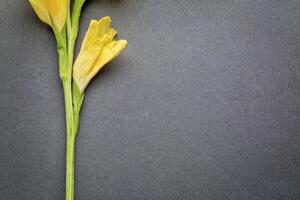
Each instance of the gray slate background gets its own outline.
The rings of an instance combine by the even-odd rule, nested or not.
[[[129,40],[129,46],[118,58],[105,67],[88,87],[82,114],[76,152],[76,200],[83,200],[203,200],[300,200],[300,0],[113,0],[90,0],[84,8],[81,21],[80,44],[90,19],[108,15],[112,16],[113,24],[119,31],[119,37]],[[63,97],[58,75],[55,43],[50,29],[38,20],[27,1],[13,0],[0,0],[0,153],[0,200],[64,200],[64,156],[65,150]]]

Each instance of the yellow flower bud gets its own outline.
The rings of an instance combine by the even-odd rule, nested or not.
[[[67,13],[69,5],[69,0],[29,0],[30,3],[33,8],[38,16],[41,20],[42,21],[46,23],[52,27],[54,26],[60,31],[64,26],[66,21]]]
[[[73,73],[73,78],[77,85],[81,93],[82,93],[90,81],[98,72],[103,66],[120,54],[127,44],[127,40],[114,40],[117,31],[110,27],[111,21],[110,17],[104,17],[98,21],[94,20],[91,21],[83,42],[81,49],[77,58],[74,64]]]

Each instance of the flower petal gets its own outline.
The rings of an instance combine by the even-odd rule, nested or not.
[[[115,57],[126,47],[127,41],[125,40],[115,41],[113,40],[117,32],[117,31],[110,27],[111,21],[110,17],[104,17],[98,21],[92,20],[90,24],[84,39],[81,49],[77,58],[74,64],[73,73],[73,77],[79,88],[82,93],[90,81],[104,65]]]
[[[66,21],[67,13],[67,12],[69,8],[69,0],[29,0],[34,10],[41,20],[51,26],[55,25],[58,29],[60,31],[64,26]]]
[[[84,50],[91,48],[92,48],[99,37],[100,36],[108,32],[109,32],[110,28],[111,21],[110,17],[104,17],[99,20],[100,21],[92,20],[91,21],[89,27],[85,35],[81,49]]]
[[[47,9],[43,3],[41,1],[37,0],[29,0],[30,3],[36,13],[42,22],[46,23],[51,26],[51,22],[48,10]]]
[[[122,51],[127,45],[127,41],[125,40],[119,40],[117,41],[115,40],[105,45],[102,50],[99,56],[94,64],[94,68],[96,73],[106,64],[112,60],[119,55]]]
[[[90,69],[85,75],[86,78],[85,79],[86,83],[82,91],[83,91],[92,78],[98,73],[103,66],[112,60],[121,53],[122,50],[126,47],[127,43],[127,41],[125,40],[120,40],[118,41],[113,41],[105,45],[102,50],[99,56],[93,65]]]

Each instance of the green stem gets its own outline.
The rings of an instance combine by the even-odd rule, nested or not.
[[[76,83],[77,82],[73,81],[73,107],[74,119],[73,130],[75,137],[77,134],[77,133],[79,125],[80,111],[82,103],[84,98],[84,94],[80,92],[79,88]]]
[[[66,122],[66,132],[67,136],[69,135],[73,135],[73,113],[72,98],[72,94],[71,87],[68,81],[63,81],[64,96],[65,104]]]
[[[68,46],[69,62],[73,64],[73,56],[74,52],[75,44],[78,34],[80,16],[82,7],[85,1],[86,0],[75,0],[74,3],[71,18],[69,14],[68,21],[68,23],[71,23],[71,29],[69,29],[68,34]],[[84,96],[79,90],[76,84],[73,81],[72,85],[73,85],[72,89],[73,93],[73,114],[74,114],[73,118],[74,122],[73,127],[73,132],[76,137],[78,129],[79,123],[80,111],[82,103]]]
[[[79,113],[80,107],[78,108],[77,98],[75,98],[76,103],[73,103],[72,80],[73,57],[75,45],[76,38],[78,33],[79,19],[81,8],[78,10],[78,1],[76,0],[74,6],[72,17],[72,22],[71,19],[71,15],[69,11],[68,13],[66,25],[67,29],[67,53],[68,65],[67,80],[63,81],[64,89],[65,100],[66,114],[67,127],[66,144],[66,187],[65,200],[74,200],[74,177],[75,149],[76,137],[78,128],[79,120]],[[77,90],[75,90],[75,96],[78,97]],[[75,14],[75,19],[73,19]]]
[[[74,124],[73,117],[72,94],[72,92],[71,87],[68,81],[64,81],[66,82],[63,82],[64,92],[65,101],[66,115],[66,200],[73,200],[74,198],[74,158],[75,140],[76,138],[73,131],[73,122]]]
[[[57,50],[59,57],[59,74],[62,81],[67,81],[68,77],[68,58],[67,54],[66,35],[66,29],[64,28],[60,31],[58,31],[54,26],[53,29],[55,36],[57,44]]]
[[[73,66],[73,58],[75,46],[75,43],[78,35],[79,23],[80,16],[82,7],[84,3],[84,0],[75,0],[72,12],[72,17],[69,11],[68,13],[67,20],[67,25],[68,51],[68,59],[70,66]]]
[[[74,178],[75,172],[74,174],[75,152],[75,147],[76,137],[74,133],[74,117],[73,108],[72,85],[72,78],[73,56],[73,52],[72,48],[69,47],[72,46],[71,39],[72,41],[71,32],[72,34],[72,29],[70,17],[70,13],[68,13],[67,21],[66,26],[67,26],[67,30],[68,50],[66,55],[67,57],[68,67],[68,71],[67,73],[68,77],[66,81],[63,81],[64,95],[65,99],[66,117],[67,128],[66,135],[66,184],[65,199],[68,200],[74,200],[74,182],[75,176]]]
[[[74,157],[75,139],[75,135],[73,130],[74,124],[73,104],[72,89],[72,64],[69,60],[67,44],[66,33],[66,27],[62,31],[58,31],[56,27],[53,28],[57,43],[57,49],[59,56],[59,71],[62,82],[64,94],[65,107],[66,123],[66,200],[74,200]],[[67,33],[70,27],[67,23]]]
[[[68,60],[70,68],[72,69],[73,65],[73,57],[75,42],[73,39],[72,32],[73,29],[71,19],[70,12],[68,12],[67,21],[67,30],[68,46]],[[70,75],[72,79],[72,71],[70,74]]]
[[[80,110],[84,95],[80,93],[78,88],[74,82],[73,83],[73,112],[73,122],[71,132],[72,130],[72,134],[67,134],[66,155],[66,200],[74,200],[74,172],[75,152],[75,147],[76,139],[79,123],[79,116]],[[69,97],[67,97],[68,101],[70,101]]]
[[[79,22],[80,18],[81,10],[85,1],[83,0],[75,0],[73,7],[71,21],[72,19],[72,37],[74,44],[75,42],[78,34]]]
[[[66,27],[61,31],[57,30],[57,28],[53,25],[53,30],[56,38],[57,44],[57,49],[59,56],[59,67],[60,77],[62,81],[64,92],[65,107],[66,121],[66,183],[65,200],[74,200],[74,179],[75,147],[76,138],[79,122],[79,113],[83,98],[83,94],[78,91],[78,87],[72,87],[72,78],[73,58],[75,43],[78,33],[79,21],[81,9],[84,2],[84,0],[75,0],[73,9],[72,20],[70,12],[68,12],[66,23]],[[72,92],[72,88],[75,93],[73,97]]]
[[[63,81],[64,95],[65,102],[66,116],[66,195],[66,200],[74,200],[74,156],[75,140],[76,138],[73,131],[74,122],[73,117],[74,117],[73,112],[72,91],[71,85],[71,81],[67,80],[68,81]]]
[[[74,135],[75,134],[71,134],[66,136],[66,176],[66,194],[65,199],[68,200],[74,200],[74,171],[75,153],[75,141],[76,139]]]

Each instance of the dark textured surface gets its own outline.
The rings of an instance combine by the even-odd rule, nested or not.
[[[113,24],[119,31],[119,37],[128,39],[129,45],[122,55],[112,62],[94,79],[87,91],[81,118],[81,123],[76,152],[76,200],[83,200],[176,200],[221,200],[300,200],[300,0],[191,0],[90,0],[84,8],[81,23],[80,42],[91,18],[98,18],[104,15],[112,15]],[[27,1],[15,0],[0,0],[0,93],[0,200],[64,200],[64,115],[62,89],[58,78],[56,49],[51,31],[37,19]]]

